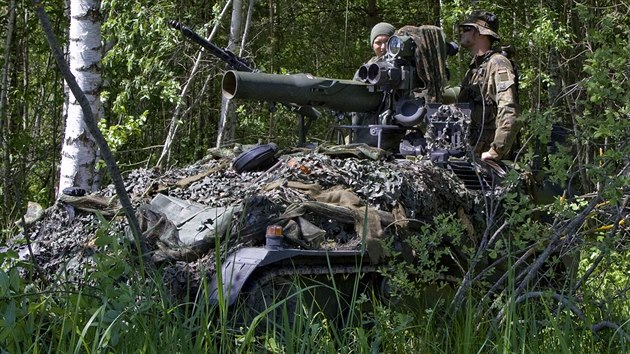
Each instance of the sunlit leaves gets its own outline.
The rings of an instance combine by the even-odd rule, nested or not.
[[[106,20],[103,25],[103,37],[109,49],[103,59],[104,76],[108,83],[117,83],[113,85],[107,85],[104,94],[107,98],[105,106],[108,110],[107,123],[113,126],[108,127],[102,126],[106,131],[105,135],[114,148],[132,142],[131,138],[142,134],[142,126],[147,123],[148,117],[157,117],[163,115],[165,104],[173,107],[179,100],[180,83],[176,78],[170,61],[176,44],[175,33],[169,29],[166,23],[166,13],[173,10],[172,6],[161,4],[145,4],[114,1],[103,2],[103,11],[106,15]]]

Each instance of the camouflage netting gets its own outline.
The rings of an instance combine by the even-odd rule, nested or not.
[[[289,244],[295,247],[320,248],[359,248],[364,216],[368,214],[367,233],[372,240],[417,236],[418,226],[425,222],[430,223],[437,214],[448,213],[456,215],[466,224],[477,230],[484,229],[481,213],[482,194],[468,189],[450,172],[426,161],[418,162],[384,159],[372,150],[342,148],[319,152],[301,151],[282,155],[274,166],[263,172],[249,172],[238,174],[231,169],[231,158],[208,159],[191,166],[161,173],[156,170],[139,169],[128,174],[124,182],[142,221],[141,210],[159,193],[212,207],[245,206],[237,215],[226,234],[231,240],[230,244],[223,243],[223,249],[262,244],[267,223],[278,223],[286,227]],[[55,274],[65,274],[69,281],[80,282],[99,247],[93,243],[100,223],[95,211],[111,216],[117,207],[113,185],[97,193],[83,198],[68,197],[44,211],[43,217],[28,229],[34,256],[46,277],[52,279]],[[162,261],[170,284],[183,291],[187,280],[197,280],[201,270],[214,272],[213,249],[203,254],[186,253],[178,259],[177,252],[163,253],[155,261]],[[109,234],[126,244],[124,234],[125,221],[120,211],[109,225]],[[22,237],[16,238],[13,247],[19,248],[22,257],[29,257]],[[159,244],[147,242],[153,252],[160,253]],[[314,226],[312,233],[306,231],[308,225]],[[375,257],[371,254],[373,261],[378,261],[381,255]],[[295,228],[302,231],[290,235]],[[147,222],[142,230],[147,234]]]
[[[405,35],[413,37],[416,46],[415,53],[416,62],[415,64],[418,77],[422,79],[426,86],[427,95],[430,102],[442,102],[442,91],[447,85],[448,78],[446,66],[447,52],[447,44],[445,35],[442,29],[438,27],[429,25],[424,25],[419,27],[413,26],[404,26],[395,32],[398,35]]]

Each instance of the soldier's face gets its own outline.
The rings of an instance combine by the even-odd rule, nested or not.
[[[478,34],[478,33],[475,27],[471,26],[462,26],[459,28],[460,36],[460,42],[461,46],[467,49],[471,48],[475,41]]]
[[[387,49],[387,42],[389,38],[389,36],[385,35],[378,35],[374,40],[372,44],[373,50],[376,56],[379,57],[383,56],[386,53]]]

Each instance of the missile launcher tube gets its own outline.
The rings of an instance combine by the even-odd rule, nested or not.
[[[222,82],[222,89],[224,97],[228,98],[260,100],[274,102],[291,103],[303,106],[326,107],[333,110],[347,112],[367,112],[376,111],[381,104],[383,97],[383,92],[379,92],[370,85],[351,80],[342,80],[316,77],[306,74],[283,75],[235,71],[229,71],[224,74]]]

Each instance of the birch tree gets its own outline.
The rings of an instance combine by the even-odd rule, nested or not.
[[[104,137],[98,127],[97,122],[92,110],[93,105],[81,88],[70,67],[64,60],[60,49],[52,29],[50,21],[47,14],[44,10],[40,0],[33,0],[33,4],[41,25],[58,67],[67,84],[69,91],[73,93],[76,103],[81,110],[84,118],[82,122],[84,129],[90,133],[95,145],[99,146],[103,153],[103,159],[109,171],[118,197],[123,210],[126,216],[132,234],[134,238],[137,252],[141,275],[144,275],[144,267],[142,257],[144,253],[140,240],[141,235],[139,225],[132,205],[124,185],[123,180],[117,165]]]
[[[69,67],[79,86],[86,96],[90,104],[92,112],[97,122],[102,114],[102,108],[100,100],[101,80],[100,70],[101,50],[101,25],[100,0],[70,0],[70,20],[68,53]],[[79,103],[71,91],[67,90],[68,94],[65,116],[65,134],[62,146],[62,155],[60,169],[59,192],[68,187],[79,187],[93,192],[98,186],[98,178],[95,166],[99,155],[97,145],[93,137],[86,128],[83,112]]]

